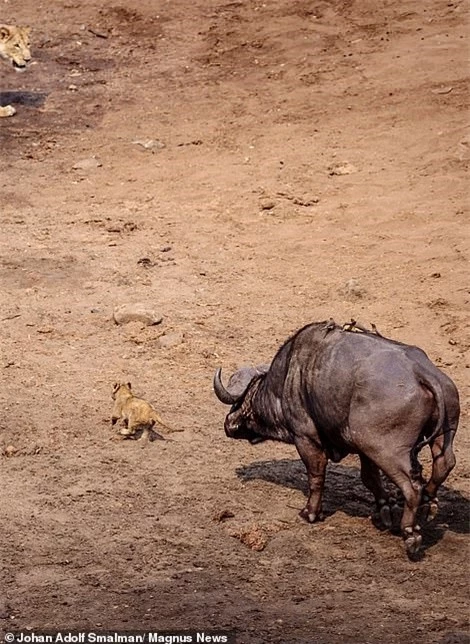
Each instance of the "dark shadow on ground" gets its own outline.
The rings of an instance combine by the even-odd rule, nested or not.
[[[13,104],[20,104],[25,106],[38,108],[43,106],[47,97],[47,93],[41,92],[6,91],[0,92],[0,106],[3,106]]]
[[[353,517],[370,517],[374,509],[374,501],[372,496],[362,483],[359,468],[330,463],[328,467],[324,492],[323,509],[325,516],[329,516],[340,510]],[[435,520],[426,525],[423,535],[424,548],[430,547],[439,541],[447,530],[462,534],[468,534],[470,530],[470,501],[456,490],[443,486],[439,492],[439,512]],[[282,459],[256,462],[240,467],[236,470],[238,477],[244,481],[249,481],[259,479],[289,488],[301,490],[307,496],[307,479],[305,469],[301,461]]]

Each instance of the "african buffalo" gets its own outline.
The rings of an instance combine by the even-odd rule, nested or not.
[[[351,452],[360,456],[362,481],[375,497],[379,514],[387,528],[392,526],[391,517],[396,509],[382,482],[381,471],[399,488],[404,498],[404,507],[400,525],[408,556],[416,556],[422,540],[417,518],[418,509],[427,517],[434,517],[437,511],[437,491],[455,465],[452,443],[457,429],[460,410],[458,392],[452,380],[437,368],[421,349],[385,338],[375,330],[369,331],[354,323],[340,327],[331,320],[307,325],[292,336],[278,351],[271,364],[250,372],[245,368],[233,375],[227,387],[222,384],[220,368],[214,376],[214,390],[220,401],[231,406],[224,423],[226,436],[256,443],[268,439],[295,444],[307,470],[309,489],[307,505],[299,514],[310,523],[320,518],[325,472],[328,459],[337,462]],[[426,445],[430,445],[433,461],[431,476],[426,483],[423,479],[418,453]]]

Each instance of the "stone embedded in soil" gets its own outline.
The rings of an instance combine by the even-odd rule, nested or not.
[[[102,164],[99,160],[94,157],[83,159],[75,163],[72,167],[72,169],[77,170],[81,170],[86,171],[95,169],[102,166]]]
[[[456,157],[461,161],[466,161],[470,160],[470,134],[467,134],[459,141],[456,152]]]
[[[301,205],[299,206],[309,207],[318,204],[320,200],[319,197],[305,198],[297,197],[293,197],[292,202],[296,205]]]
[[[328,171],[330,176],[340,176],[352,174],[357,172],[357,168],[353,164],[345,163],[334,164],[328,167]]]
[[[184,334],[181,332],[174,332],[162,335],[158,340],[158,343],[161,348],[169,348],[177,346],[183,343],[184,339]]]
[[[215,514],[213,518],[214,521],[219,523],[225,521],[230,518],[233,518],[235,515],[232,511],[227,509],[223,509]]]
[[[164,317],[156,310],[142,303],[135,303],[121,305],[115,308],[113,314],[113,318],[116,324],[121,325],[136,321],[148,326],[156,325],[161,323]]]
[[[451,86],[444,86],[430,90],[432,91],[432,93],[440,95],[447,94],[449,94],[453,89],[453,87]]]
[[[260,200],[260,208],[263,210],[269,210],[273,209],[276,205],[275,201],[271,199],[266,198]]]
[[[163,149],[167,146],[164,143],[158,140],[150,139],[137,139],[131,142],[135,145],[139,145],[146,150],[152,150],[156,149],[157,150]]]

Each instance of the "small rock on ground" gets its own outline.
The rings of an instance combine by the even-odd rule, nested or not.
[[[95,169],[102,166],[102,164],[99,160],[94,157],[90,157],[79,161],[75,163],[72,167],[72,169],[77,170],[81,170],[86,171],[90,170]]]
[[[142,303],[135,303],[133,304],[126,304],[119,306],[114,309],[113,316],[115,323],[119,325],[126,324],[132,321],[137,321],[142,323],[147,326],[156,325],[161,323],[164,317],[156,310]]]
[[[357,172],[357,168],[353,165],[349,163],[340,163],[329,166],[328,171],[330,176],[340,176],[352,174]]]

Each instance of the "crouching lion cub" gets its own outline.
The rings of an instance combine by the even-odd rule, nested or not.
[[[111,421],[113,426],[118,420],[122,419],[124,425],[119,429],[119,434],[124,437],[130,437],[141,431],[142,433],[140,440],[152,441],[157,439],[164,440],[163,436],[153,430],[155,422],[170,431],[178,431],[172,429],[167,425],[163,421],[152,405],[145,400],[134,395],[131,390],[131,383],[114,383],[112,398],[115,401]]]

